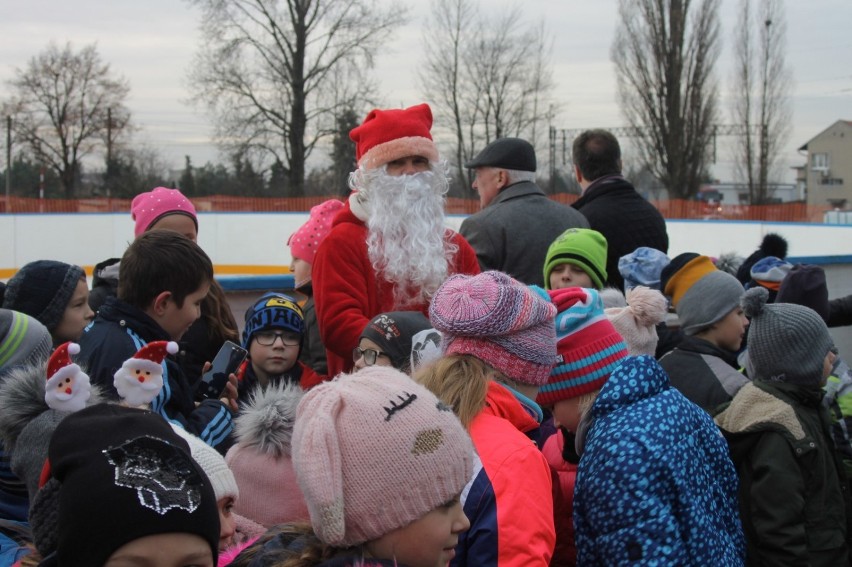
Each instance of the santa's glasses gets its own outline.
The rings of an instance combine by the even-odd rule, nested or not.
[[[376,363],[377,357],[382,356],[390,358],[389,355],[379,351],[371,349],[362,349],[357,347],[352,350],[353,362],[357,362],[363,356],[366,365],[371,366]]]
[[[273,346],[277,338],[280,338],[283,346],[297,346],[301,343],[301,338],[298,334],[289,332],[259,331],[254,334],[254,338],[259,345],[264,346]]]

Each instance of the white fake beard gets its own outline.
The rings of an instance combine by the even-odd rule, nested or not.
[[[427,303],[447,277],[450,263],[458,247],[446,238],[444,207],[449,184],[445,173],[434,169],[409,175],[389,176],[383,169],[355,172],[354,176],[368,215],[366,223],[368,229],[367,244],[368,256],[374,270],[386,280],[394,284],[394,307],[401,308]]]

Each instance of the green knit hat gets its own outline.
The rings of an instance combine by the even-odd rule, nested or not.
[[[578,266],[587,273],[598,290],[602,289],[607,278],[606,264],[607,254],[607,242],[604,236],[599,232],[594,230],[581,228],[571,228],[562,233],[550,246],[546,255],[544,269],[544,279],[545,289],[551,289],[549,278],[551,273],[556,266],[563,264],[572,264]]]

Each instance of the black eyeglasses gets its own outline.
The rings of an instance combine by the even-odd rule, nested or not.
[[[371,349],[362,349],[357,347],[352,350],[353,362],[357,362],[363,356],[366,365],[371,366],[376,363],[377,357],[382,356],[390,358],[386,353]]]
[[[276,339],[280,338],[283,345],[286,346],[298,346],[301,341],[301,337],[297,334],[285,332],[263,331],[259,331],[254,334],[254,337],[257,343],[262,346],[274,346]]]

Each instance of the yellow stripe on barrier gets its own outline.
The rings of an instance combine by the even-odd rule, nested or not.
[[[283,265],[279,266],[273,265],[236,265],[229,264],[225,265],[214,265],[214,273],[217,275],[244,275],[248,276],[259,275],[287,275],[291,273],[289,266]],[[17,268],[0,268],[0,279],[7,280],[15,275],[18,270]],[[94,270],[94,266],[82,266],[88,277],[91,278]]]

